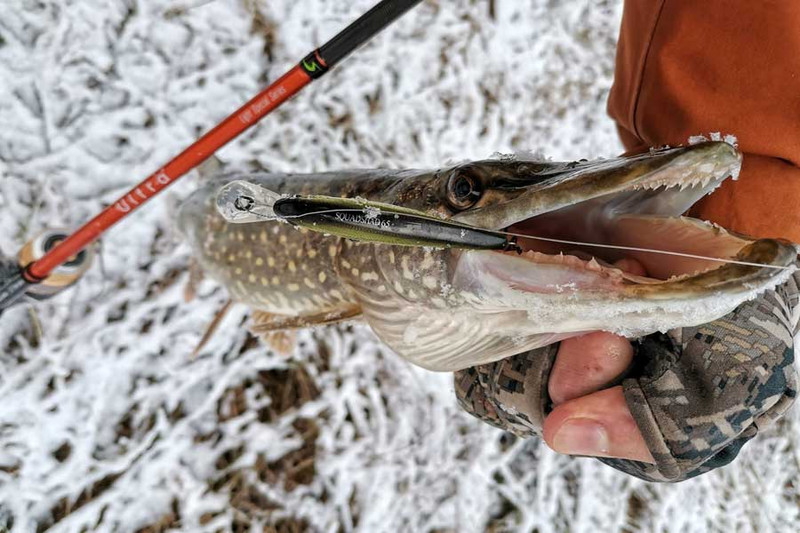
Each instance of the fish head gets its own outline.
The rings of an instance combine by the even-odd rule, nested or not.
[[[696,202],[739,173],[742,157],[738,150],[725,142],[709,142],[677,148],[655,150],[639,155],[606,160],[560,163],[514,159],[471,162],[436,172],[421,182],[419,177],[393,186],[391,201],[472,226],[516,234],[517,250],[507,251],[415,248],[347,243],[342,256],[346,266],[340,270],[358,297],[368,322],[382,340],[413,363],[434,370],[451,371],[494,361],[588,331],[603,330],[631,337],[710,322],[732,311],[741,303],[789,278],[798,252],[793,244],[775,239],[750,239],[704,221],[682,216]],[[647,272],[631,273],[613,265],[623,259],[636,259]],[[665,250],[673,255],[651,253],[646,249]],[[757,265],[729,264],[728,259]]]

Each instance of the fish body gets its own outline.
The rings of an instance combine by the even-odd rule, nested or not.
[[[791,274],[798,250],[789,243],[770,239],[754,240],[680,215],[729,176],[738,174],[742,156],[726,143],[707,143],[612,160],[559,163],[515,159],[480,161],[437,170],[375,170],[309,174],[263,174],[233,175],[217,179],[193,194],[180,208],[179,223],[204,271],[227,288],[233,299],[254,308],[254,329],[262,332],[328,323],[360,315],[387,345],[414,363],[433,370],[451,371],[494,361],[588,331],[603,330],[633,336],[706,323],[727,314],[744,301],[785,280]],[[358,198],[394,205],[481,228],[554,239],[558,242],[519,237],[520,252],[413,247],[365,242],[355,242],[273,220],[244,224],[229,224],[215,209],[216,194],[223,185],[240,178],[277,193]],[[649,277],[630,275],[612,266],[616,260],[633,257],[646,267]],[[708,256],[760,263],[763,267],[708,261],[695,256]],[[667,256],[643,252],[641,248],[654,248],[693,256]],[[577,241],[613,245],[626,250],[562,243]]]

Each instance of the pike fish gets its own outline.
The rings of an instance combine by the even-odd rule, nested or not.
[[[741,154],[728,143],[710,142],[608,160],[555,162],[513,158],[470,162],[436,170],[366,170],[311,174],[255,174],[222,176],[197,191],[180,206],[179,225],[205,273],[226,287],[232,298],[253,308],[252,329],[259,333],[314,326],[349,319],[362,318],[385,344],[413,363],[431,370],[452,371],[497,360],[590,331],[603,330],[632,337],[707,323],[728,314],[740,304],[786,280],[794,269],[798,249],[789,242],[772,239],[751,239],[706,222],[682,216],[697,201],[740,172]],[[476,227],[522,234],[515,251],[426,248],[352,241],[275,221],[230,225],[217,211],[214,200],[221,187],[233,180],[245,180],[281,194],[318,195],[364,199],[403,207]],[[648,275],[630,274],[612,265],[624,258],[640,261]],[[758,264],[752,265],[641,251],[646,248]],[[533,237],[579,242],[590,244],[558,244]],[[623,250],[593,244],[631,248]]]

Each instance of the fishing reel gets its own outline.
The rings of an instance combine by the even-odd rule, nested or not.
[[[78,253],[56,269],[46,278],[37,283],[28,285],[25,291],[26,296],[39,300],[50,298],[78,281],[86,271],[90,268],[95,256],[95,252],[91,246]],[[18,254],[16,264],[6,265],[6,268],[13,268],[24,271],[27,266],[41,258],[69,235],[69,231],[61,229],[46,230],[24,245]]]

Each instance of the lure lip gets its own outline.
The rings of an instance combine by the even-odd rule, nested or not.
[[[245,224],[280,219],[275,213],[273,207],[277,201],[281,199],[281,195],[260,186],[244,180],[235,180],[224,185],[217,193],[215,201],[216,209],[227,222],[235,224]]]

